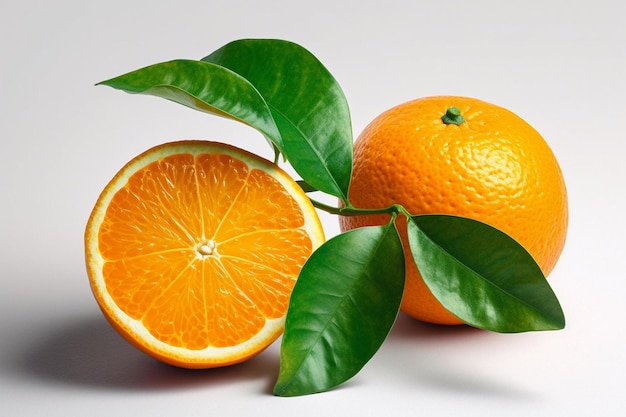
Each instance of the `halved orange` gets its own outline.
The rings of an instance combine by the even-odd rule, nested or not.
[[[300,270],[307,258],[325,240],[322,227],[314,207],[296,182],[278,166],[249,152],[225,144],[203,141],[180,141],[157,146],[134,158],[119,171],[101,193],[87,223],[85,237],[86,264],[92,290],[104,315],[118,332],[139,349],[164,362],[187,368],[208,368],[241,362],[262,351],[281,335],[290,295]]]

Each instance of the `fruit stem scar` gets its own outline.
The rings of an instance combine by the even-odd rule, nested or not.
[[[461,110],[456,107],[449,107],[446,112],[441,118],[444,123],[447,124],[452,124],[459,125],[464,122],[465,122],[465,120],[461,114]]]
[[[207,242],[202,244],[198,245],[196,249],[200,255],[205,256],[209,256],[215,254],[216,243],[212,240],[208,240]]]

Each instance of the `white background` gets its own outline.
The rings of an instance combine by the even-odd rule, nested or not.
[[[0,410],[2,416],[77,415],[104,416],[347,415],[370,416],[395,415],[617,416],[626,411],[623,397],[626,281],[621,269],[626,248],[624,241],[626,81],[626,33],[620,1],[349,1],[160,1],[51,1],[5,0],[0,7]],[[90,292],[84,266],[82,235],[87,218],[101,189],[126,161],[153,145],[172,140],[191,138],[224,141],[270,156],[266,143],[254,130],[153,97],[132,96],[94,83],[147,65],[176,58],[199,59],[231,40],[248,37],[289,39],[311,50],[339,80],[350,105],[355,136],[380,112],[399,103],[422,96],[448,94],[472,96],[504,106],[523,117],[543,134],[559,159],[568,185],[571,215],[568,239],[562,258],[549,279],[566,312],[567,328],[557,332],[499,335],[462,327],[432,327],[402,317],[381,350],[359,375],[337,390],[317,395],[285,399],[270,395],[278,370],[278,344],[243,365],[215,370],[189,371],[163,366],[131,348],[105,323]],[[328,237],[337,233],[336,217],[322,216]]]

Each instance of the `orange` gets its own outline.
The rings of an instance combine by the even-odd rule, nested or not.
[[[295,181],[274,164],[259,157],[228,145],[202,141],[182,141],[157,146],[136,157],[120,170],[101,193],[88,221],[85,237],[87,271],[94,295],[104,315],[118,332],[139,349],[164,362],[187,368],[204,368],[228,365],[246,360],[264,349],[282,334],[289,298],[300,269],[314,249],[324,241],[324,234],[314,207]]]
[[[352,205],[359,208],[383,208],[396,203],[402,205],[413,215],[429,213],[450,214],[476,219],[499,229],[513,237],[533,256],[545,275],[553,269],[564,247],[568,222],[567,192],[561,170],[553,153],[541,135],[520,117],[501,107],[471,98],[448,96],[436,96],[407,102],[382,113],[366,127],[354,143],[354,169],[348,197]],[[421,278],[409,252],[405,250],[407,274],[405,291],[401,307],[402,311],[419,320],[441,324],[461,324],[460,320],[445,309],[432,295]],[[363,226],[383,224],[389,221],[388,215],[340,217],[341,231]],[[405,248],[409,248],[404,225],[400,229]]]

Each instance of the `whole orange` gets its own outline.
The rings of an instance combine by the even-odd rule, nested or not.
[[[349,200],[354,207],[376,209],[400,203],[412,214],[436,213],[463,216],[490,224],[513,237],[533,256],[545,275],[549,274],[558,260],[565,242],[568,223],[568,207],[565,183],[559,164],[549,146],[537,131],[514,113],[503,108],[477,99],[451,96],[437,96],[419,99],[402,104],[382,113],[368,125],[355,142],[353,175],[349,191]],[[437,324],[461,324],[460,320],[444,308],[429,291],[406,248],[406,284],[401,310],[416,319]],[[391,220],[388,215],[340,216],[340,229],[344,231],[363,226],[386,224]],[[398,224],[404,247],[408,248],[405,219],[399,215]]]

